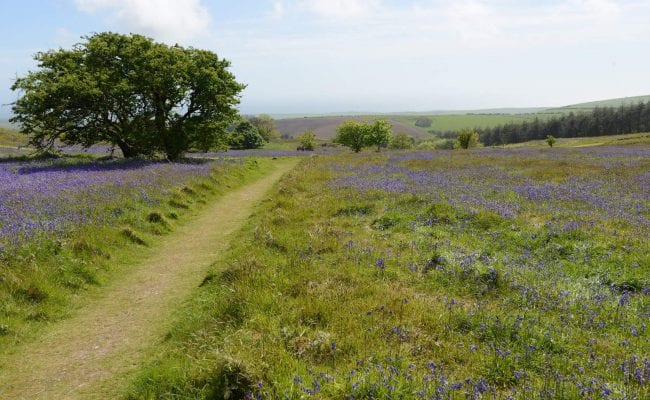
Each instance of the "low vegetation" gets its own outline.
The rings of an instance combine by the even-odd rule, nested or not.
[[[411,152],[317,157],[306,160],[283,180],[271,198],[263,203],[224,261],[217,264],[190,301],[177,313],[173,328],[131,386],[127,398],[301,398],[578,399],[644,399],[650,397],[650,362],[647,351],[650,335],[647,324],[650,267],[648,177],[650,154],[645,146],[562,149],[481,149],[464,152]]]
[[[458,136],[456,140],[458,147],[464,149],[468,149],[476,147],[479,143],[479,136],[477,132],[471,129],[466,128],[460,131]]]
[[[306,131],[298,137],[299,144],[298,150],[305,151],[314,151],[316,148],[316,134],[312,131]]]
[[[391,138],[389,146],[390,149],[399,150],[407,150],[413,148],[415,144],[415,139],[404,132],[399,132]]]
[[[163,235],[185,220],[187,215],[230,188],[241,185],[261,172],[260,164],[265,161],[227,160],[209,162],[160,163],[138,160],[108,160],[100,161],[84,158],[0,162],[0,347],[22,340],[38,331],[39,326],[64,317],[79,297],[87,290],[110,281],[110,277],[156,244],[158,235]]]

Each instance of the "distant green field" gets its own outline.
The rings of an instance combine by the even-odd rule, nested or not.
[[[534,120],[534,118],[545,119],[561,115],[560,113],[551,113],[547,114],[460,114],[438,115],[388,115],[384,117],[415,127],[416,120],[419,118],[428,118],[432,120],[432,126],[427,128],[416,127],[417,128],[424,131],[457,131],[464,128],[490,128],[495,126],[513,122],[517,123]]]

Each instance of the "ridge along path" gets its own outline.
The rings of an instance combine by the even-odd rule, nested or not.
[[[120,391],[128,380],[129,372],[136,370],[145,357],[147,348],[167,332],[172,312],[203,280],[208,269],[229,247],[229,236],[243,226],[255,206],[281,177],[297,164],[298,159],[278,160],[273,170],[254,182],[229,192],[207,205],[188,221],[160,240],[155,254],[143,260],[105,287],[98,297],[80,308],[73,317],[53,324],[39,340],[26,343],[7,356],[0,354],[0,399],[105,399],[119,397]]]

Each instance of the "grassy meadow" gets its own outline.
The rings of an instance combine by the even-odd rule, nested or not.
[[[124,395],[130,399],[153,398],[386,399],[646,399],[650,397],[649,321],[650,311],[650,148],[642,145],[571,148],[535,148],[350,154],[309,157],[285,177],[236,238],[227,259],[216,264],[192,297],[175,312],[174,327],[155,348]]]
[[[650,399],[650,240],[650,137],[648,133],[559,140],[550,149],[543,140],[475,150],[366,152],[355,154],[326,144],[313,153],[295,151],[296,140],[277,140],[260,149],[197,154],[179,164],[81,155],[34,159],[17,149],[23,136],[3,129],[0,140],[0,210],[0,350],[10,352],[13,346],[37,339],[45,327],[72,314],[128,266],[157,251],[158,238],[190,220],[209,201],[266,173],[276,157],[303,156],[301,163],[284,177],[232,240],[227,256],[213,265],[200,286],[173,313],[170,331],[148,350],[145,359],[122,392],[125,399],[301,399],[308,398],[383,399]]]
[[[0,349],[5,350],[14,344],[37,334],[41,327],[67,316],[71,310],[83,304],[86,293],[100,288],[123,269],[146,254],[156,251],[157,238],[183,223],[205,203],[214,199],[230,189],[242,185],[261,174],[269,161],[238,159],[173,163],[117,159],[97,159],[86,156],[53,159],[19,159],[0,161],[0,306]]]

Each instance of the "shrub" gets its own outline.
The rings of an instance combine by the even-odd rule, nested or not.
[[[390,143],[390,149],[409,149],[413,148],[415,142],[414,138],[410,136],[404,132],[400,132],[393,137]]]
[[[546,138],[546,142],[548,145],[548,146],[552,148],[556,141],[556,138],[554,136],[550,135],[549,134]]]
[[[415,123],[415,126],[425,128],[431,127],[433,122],[430,118],[424,117],[420,117],[422,118],[418,118]]]
[[[479,142],[479,136],[477,132],[472,129],[466,128],[461,130],[457,138],[458,146],[463,149],[467,149],[472,148],[477,146]]]
[[[314,151],[316,144],[316,134],[312,131],[306,131],[298,137],[300,144],[298,148],[299,151]]]
[[[456,140],[452,139],[447,139],[435,144],[435,149],[440,150],[452,150],[456,148],[457,142]]]
[[[432,140],[426,140],[417,144],[416,149],[421,150],[434,150],[436,147],[436,143]]]
[[[254,149],[262,147],[265,142],[263,137],[259,133],[253,124],[248,121],[242,121],[238,123],[230,137],[230,143],[231,147],[239,149]]]

